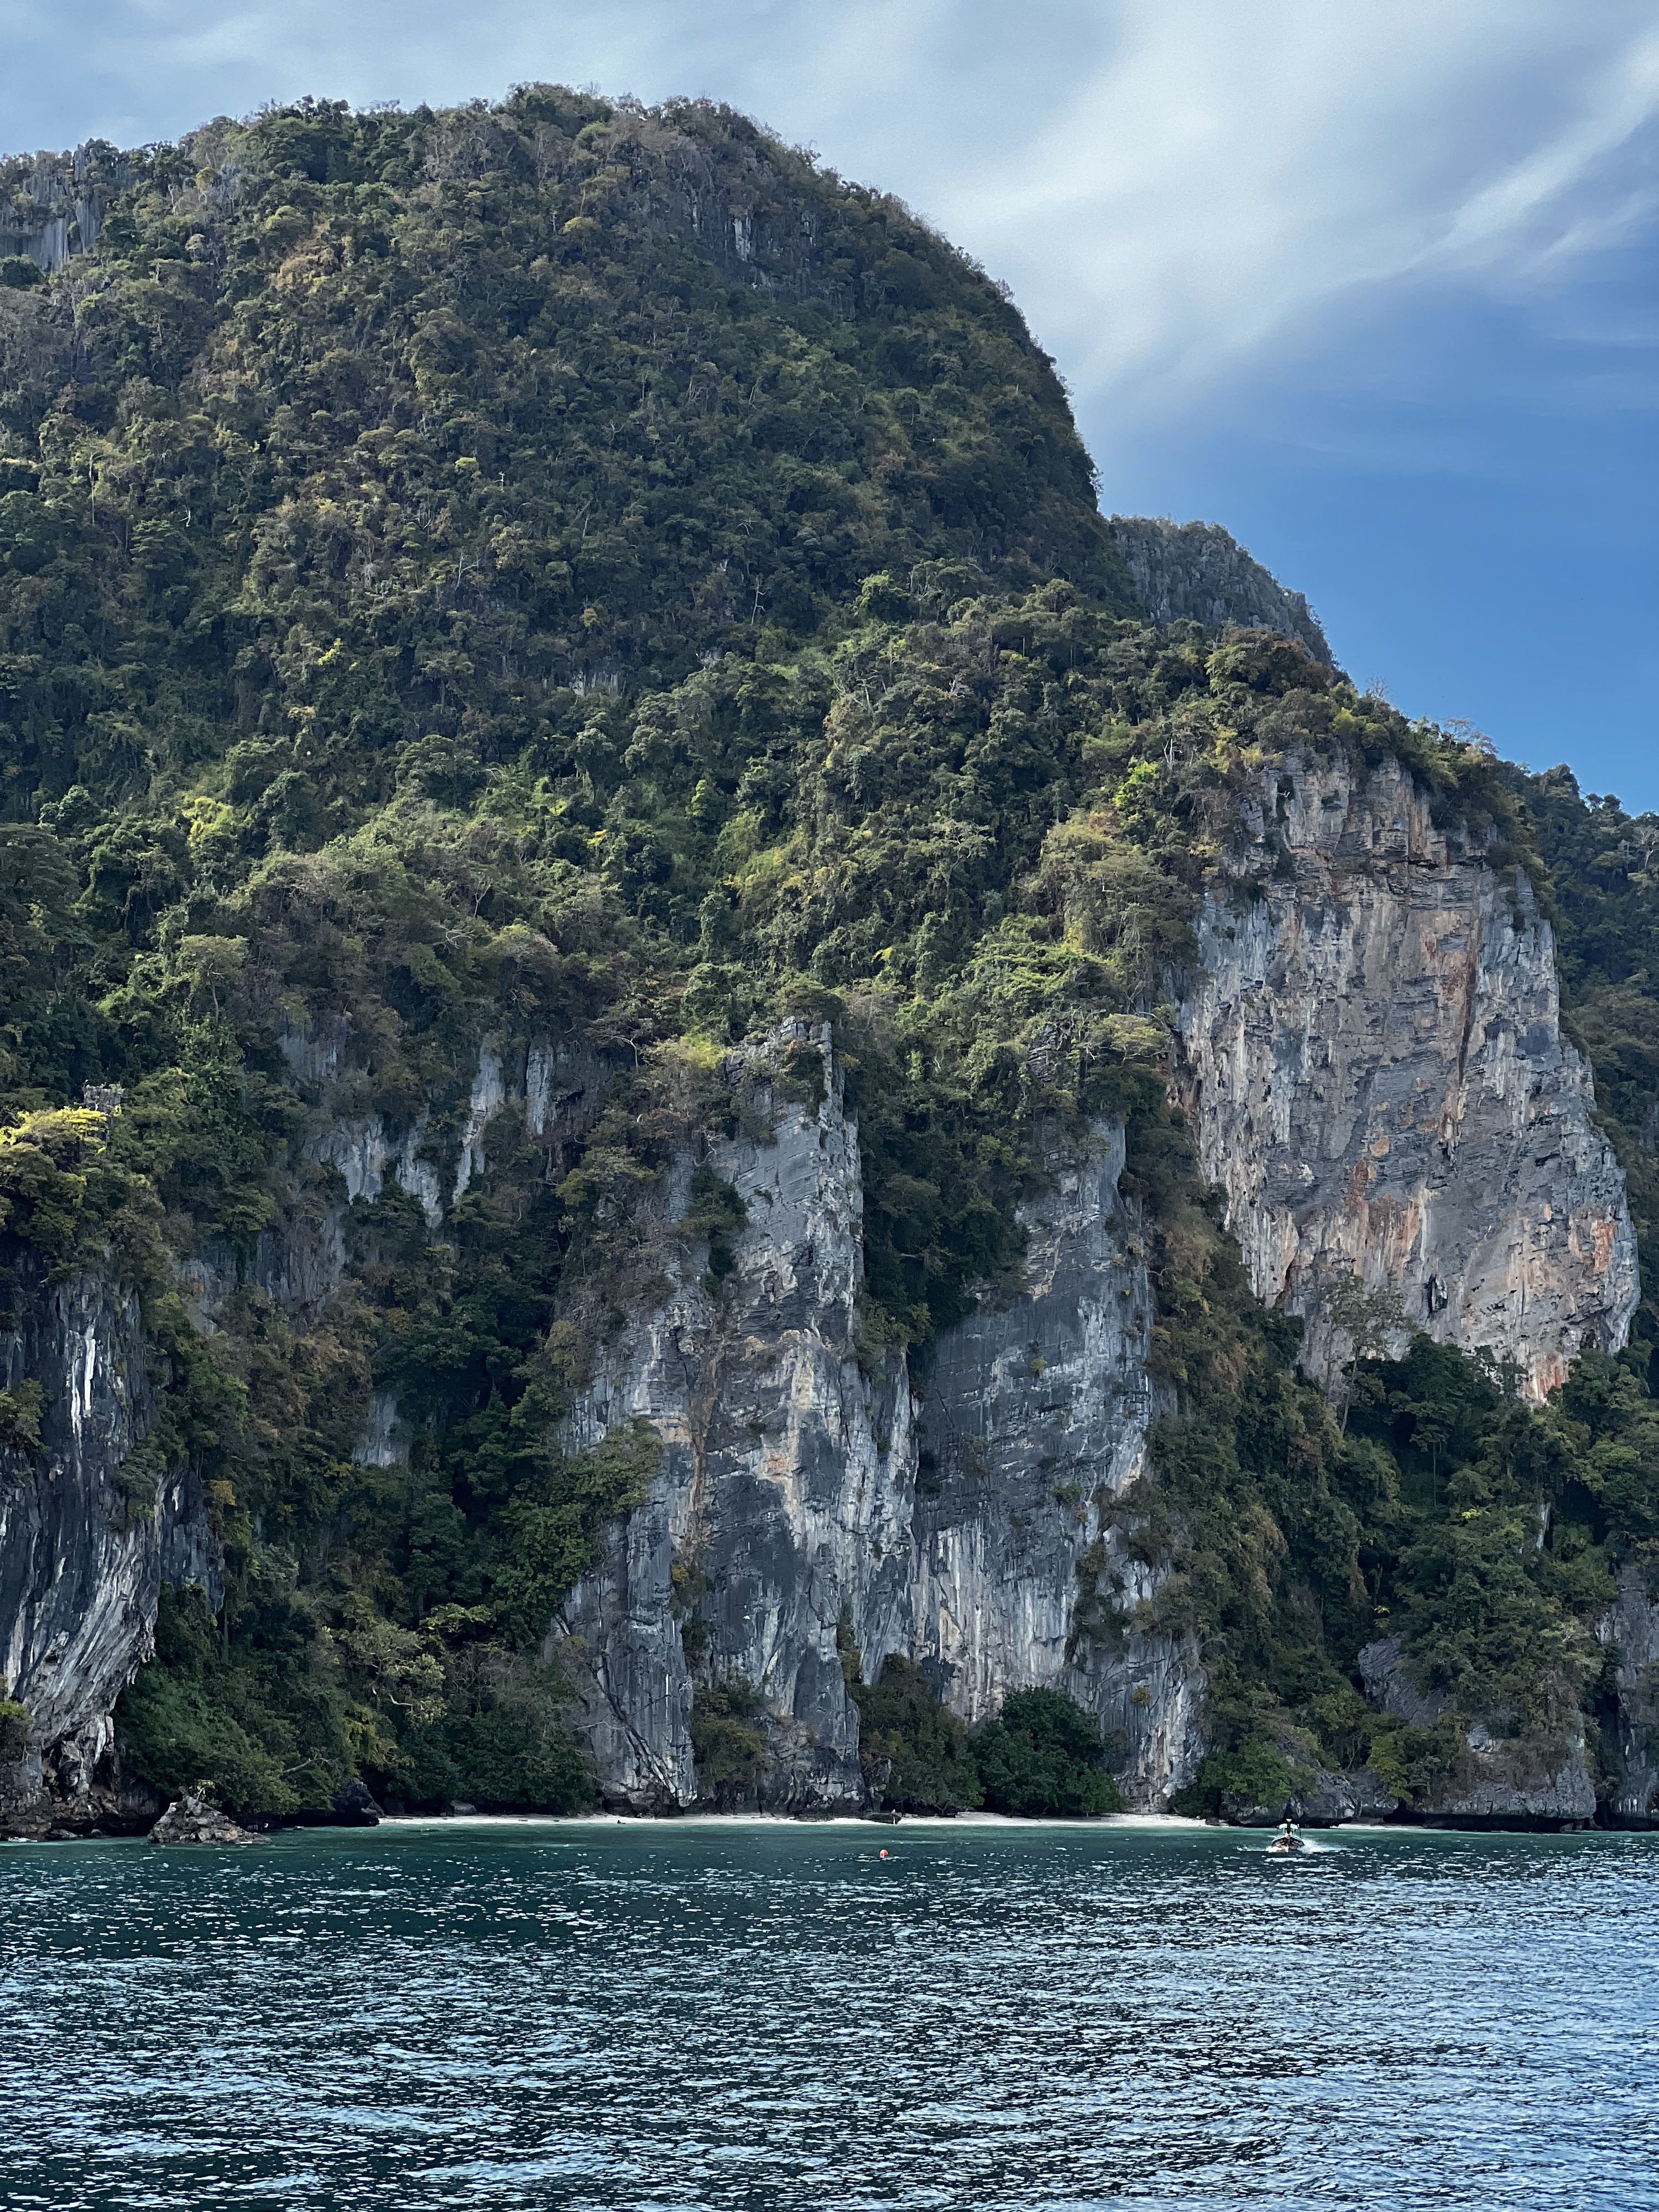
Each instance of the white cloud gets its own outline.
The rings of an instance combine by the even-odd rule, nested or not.
[[[1243,9],[1223,0],[1187,0],[1180,7],[1125,6],[1123,43],[1024,149],[1015,178],[991,173],[958,197],[955,228],[1013,279],[1083,390],[1115,393],[1133,409],[1172,404],[1358,295],[1405,282],[1513,284],[1527,271],[1614,242],[1652,213],[1651,197],[1612,173],[1659,106],[1659,70],[1646,8],[1583,12],[1540,0],[1446,7],[1438,0],[1337,7],[1328,0],[1270,0]]]
[[[1539,220],[1548,225],[1544,251],[1550,258],[1571,258],[1621,240],[1654,212],[1655,191],[1650,179],[1644,190],[1608,192],[1606,185],[1588,209],[1573,204],[1577,190],[1610,158],[1631,148],[1659,112],[1659,27],[1623,46],[1581,89],[1576,107],[1560,129],[1476,191],[1461,206],[1436,252],[1447,264],[1480,263],[1523,239]]]

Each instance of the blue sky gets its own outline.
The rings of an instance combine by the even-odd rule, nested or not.
[[[1344,665],[1412,713],[1468,719],[1535,768],[1567,759],[1587,787],[1659,809],[1659,17],[1641,0],[297,0],[220,7],[212,0],[82,0],[71,20],[46,0],[0,0],[0,145],[23,151],[98,135],[131,144],[299,94],[442,103],[547,78],[643,98],[703,92],[744,108],[849,175],[892,189],[1012,285],[1037,337],[1060,361],[1112,509],[1218,520],[1316,606]]]

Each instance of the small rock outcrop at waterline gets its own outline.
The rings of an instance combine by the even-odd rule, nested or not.
[[[337,1825],[350,1826],[375,1826],[384,1817],[384,1813],[361,1778],[351,1777],[339,1785],[333,1794],[330,1809]]]
[[[251,1844],[259,1840],[258,1834],[240,1826],[220,1808],[193,1795],[173,1801],[149,1832],[148,1841],[160,1845],[213,1845]]]

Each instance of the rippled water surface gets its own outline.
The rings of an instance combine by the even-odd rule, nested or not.
[[[1241,1833],[1146,1827],[530,1824],[419,1826],[291,1836],[232,1852],[169,1851],[131,1843],[0,1850],[0,2201],[9,2208],[222,2207],[743,2208],[1266,2207],[1659,2207],[1659,1836],[1470,1837],[1345,1831],[1310,1862],[1272,1863]]]

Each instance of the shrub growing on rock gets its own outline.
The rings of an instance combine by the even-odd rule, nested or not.
[[[3,1677],[0,1677],[0,1764],[21,1759],[27,1749],[31,1717],[27,1707],[7,1695],[9,1686]]]

